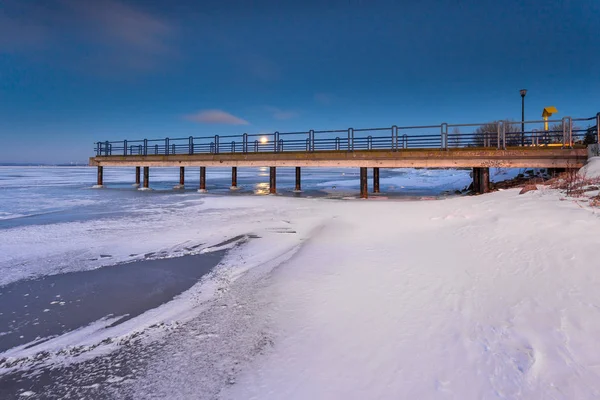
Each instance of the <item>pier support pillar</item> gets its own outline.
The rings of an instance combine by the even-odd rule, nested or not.
[[[480,179],[480,189],[481,193],[489,193],[490,191],[490,185],[489,168],[481,168]]]
[[[147,167],[143,167],[143,189],[149,190],[149,167],[145,166]]]
[[[232,181],[230,189],[232,190],[236,190],[238,189],[237,180],[237,167],[232,167]]]
[[[270,194],[276,194],[276,167],[270,167],[270,185],[269,190]]]
[[[489,168],[473,168],[473,193],[480,194],[487,193],[490,191],[489,172]]]
[[[365,167],[361,167],[360,170],[360,197],[365,199],[368,198],[368,185],[367,172],[367,168]]]
[[[205,191],[206,193],[206,167],[200,167],[200,184],[198,192],[204,193]]]
[[[295,170],[295,189],[294,191],[298,193],[301,192],[301,167],[296,167]]]
[[[379,169],[380,168],[377,167],[373,168],[373,193],[380,193],[380,184],[379,173]]]
[[[179,184],[174,187],[175,191],[176,190],[184,189],[185,185],[185,167],[181,166],[180,169],[179,180]]]
[[[472,192],[478,194],[480,193],[480,176],[479,178],[480,172],[480,168],[473,168],[472,173],[473,182],[472,185]]]
[[[139,187],[141,183],[141,167],[137,166],[136,168],[135,166],[135,174],[136,172],[135,179],[135,184],[132,186],[136,187]]]
[[[93,187],[96,188],[102,188],[103,186],[103,168],[102,166],[98,166],[97,169],[97,184]]]

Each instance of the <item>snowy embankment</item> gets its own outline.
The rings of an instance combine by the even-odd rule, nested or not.
[[[579,174],[586,179],[600,179],[600,156],[596,156],[598,157],[593,157],[589,158],[585,166],[580,169]]]
[[[273,305],[269,312],[274,336],[272,349],[245,368],[237,382],[222,393],[224,398],[299,399],[314,398],[375,399],[398,398],[451,398],[464,399],[521,398],[586,399],[600,396],[600,353],[596,350],[600,331],[599,252],[600,222],[597,212],[564,200],[556,192],[544,190],[519,196],[516,189],[483,196],[432,202],[338,204],[324,224],[290,261],[276,270],[270,290]]]
[[[293,251],[274,270],[272,264],[252,287],[230,288],[230,302],[215,305],[214,314],[188,327],[189,334],[182,334],[152,360],[150,369],[130,386],[134,397],[213,398],[216,388],[223,399],[335,399],[442,398],[473,399],[520,398],[585,399],[600,396],[600,354],[596,351],[600,328],[600,302],[598,261],[599,211],[565,198],[555,190],[544,189],[522,195],[517,188],[482,196],[433,201],[404,202],[295,200],[270,197],[247,199],[270,208],[277,204],[292,229],[309,214],[315,223],[300,247]],[[249,252],[240,254],[241,260],[270,243],[255,242]],[[311,211],[300,216],[295,209],[302,203]]]

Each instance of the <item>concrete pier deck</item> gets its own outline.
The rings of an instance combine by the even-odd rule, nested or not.
[[[406,167],[427,168],[486,168],[493,167],[516,168],[579,168],[584,165],[587,159],[587,150],[583,148],[565,149],[549,147],[532,147],[530,148],[509,148],[505,150],[465,148],[443,150],[437,149],[411,149],[394,151],[388,150],[323,151],[307,152],[295,152],[289,151],[276,153],[270,152],[244,153],[145,155],[114,155],[90,157],[89,162],[91,166],[174,167],[335,167],[355,167],[402,168]]]

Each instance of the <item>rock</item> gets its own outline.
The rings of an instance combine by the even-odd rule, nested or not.
[[[534,191],[538,190],[536,185],[530,184],[523,187],[519,194],[524,194],[530,191]]]

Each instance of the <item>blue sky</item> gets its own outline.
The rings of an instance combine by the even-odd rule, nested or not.
[[[541,2],[532,0],[414,1],[197,1],[59,0],[34,1],[1,0],[0,13],[0,162],[58,162],[85,161],[93,152],[93,141],[108,140],[299,130],[484,121],[505,118],[520,119],[520,88],[527,88],[526,119],[538,118],[544,106],[555,105],[562,116],[593,116],[600,110],[600,1],[591,0]]]

